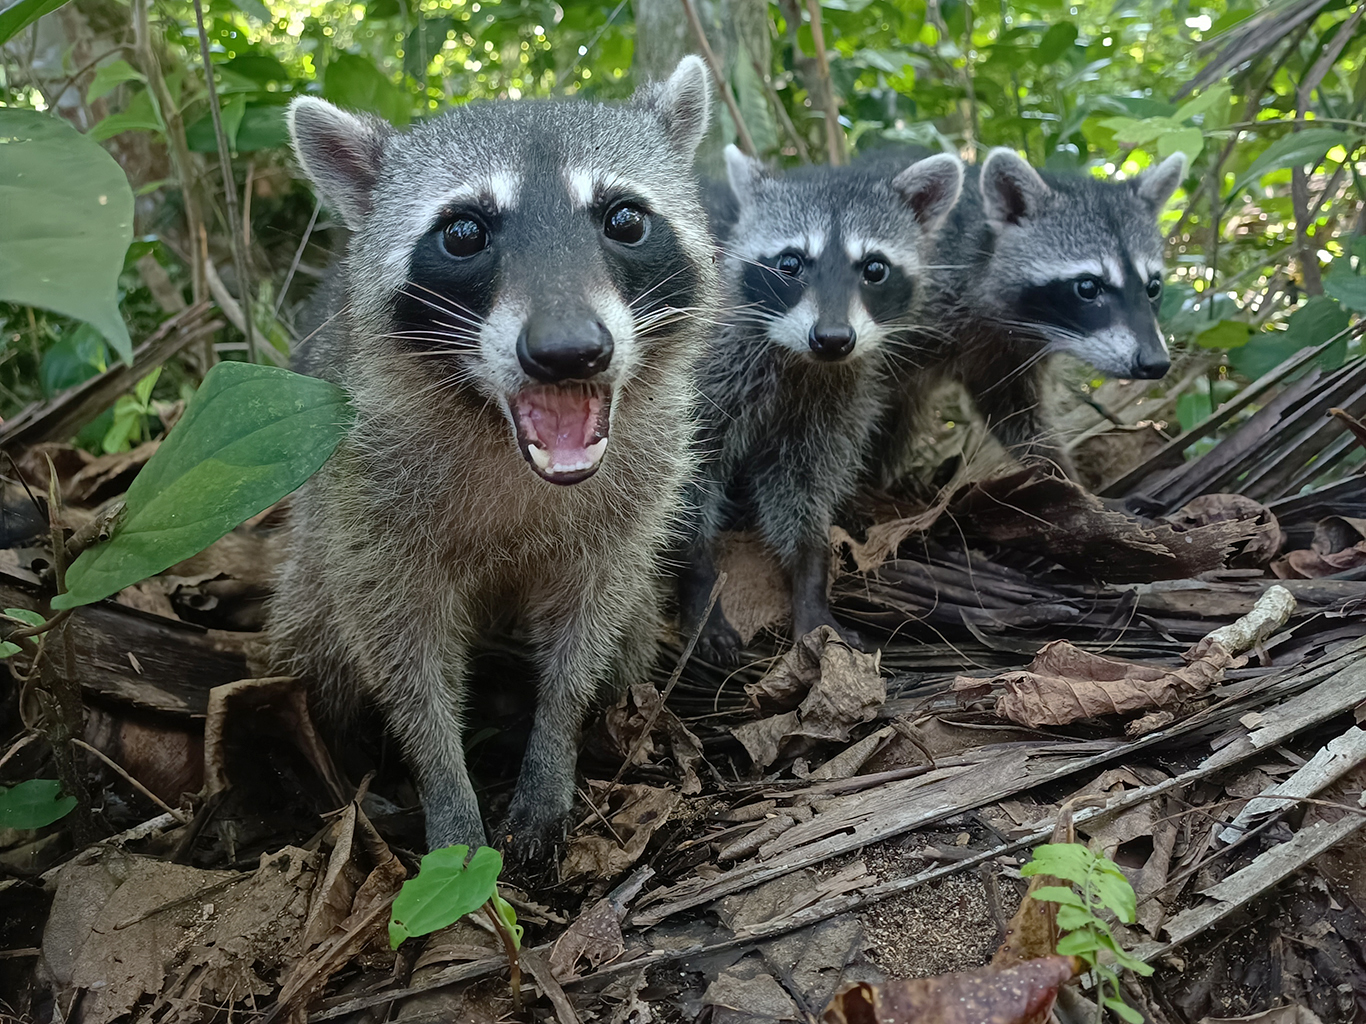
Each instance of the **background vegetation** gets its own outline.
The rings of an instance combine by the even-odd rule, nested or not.
[[[1168,393],[1169,433],[1191,425],[1292,352],[1336,338],[1319,358],[1328,368],[1362,355],[1354,323],[1366,306],[1362,204],[1356,155],[1366,132],[1366,7],[1333,0],[1070,4],[1065,0],[987,4],[954,0],[694,0],[699,20],[731,88],[747,144],[780,163],[837,160],[871,146],[906,140],[975,158],[992,145],[1013,145],[1042,167],[1129,176],[1177,149],[1192,157],[1191,172],[1168,217],[1170,281],[1162,316],[1176,340],[1177,367],[1154,391]],[[291,162],[281,113],[292,95],[308,92],[403,123],[481,98],[539,96],[621,97],[698,45],[682,0],[203,0],[204,29],[231,153],[231,190],[219,162],[194,6],[184,0],[75,0],[54,10],[54,1],[22,0],[1,15],[0,105],[52,112],[103,144],[126,174],[136,195],[134,235],[119,283],[119,305],[135,345],[186,303],[212,297],[232,321],[207,349],[184,353],[164,373],[81,434],[91,449],[120,450],[156,432],[158,412],[201,379],[211,359],[246,357],[244,306],[260,338],[257,359],[283,364],[300,338],[299,311],[341,234]],[[0,303],[0,415],[98,373],[115,356],[96,327],[38,308]],[[719,148],[742,131],[724,108],[701,163],[714,169]],[[237,206],[244,259],[234,265],[231,205]]]

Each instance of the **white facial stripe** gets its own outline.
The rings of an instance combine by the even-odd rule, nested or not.
[[[388,269],[405,273],[413,246],[443,212],[452,207],[482,202],[491,199],[498,210],[514,209],[521,185],[521,176],[513,169],[503,168],[490,173],[487,177],[462,182],[445,192],[416,198],[405,214],[404,222],[407,234],[403,244],[390,246],[384,257],[384,266]]]
[[[816,308],[809,297],[804,297],[798,304],[770,323],[768,333],[770,340],[793,351],[804,354],[810,351],[809,333],[816,320]]]
[[[1123,272],[1117,260],[1113,256],[1107,255],[1102,260],[1105,272],[1104,280],[1113,287],[1122,289],[1124,282]]]
[[[582,169],[566,169],[565,178],[571,200],[576,208],[586,208],[591,205],[595,191],[595,182],[593,172]]]
[[[826,245],[827,237],[824,231],[815,229],[800,235],[784,234],[765,234],[758,231],[748,232],[737,244],[733,244],[730,251],[740,259],[754,261],[770,260],[786,251],[800,252],[807,258],[813,260],[818,258]]]
[[[648,185],[634,181],[629,181],[618,174],[583,168],[565,168],[563,176],[571,202],[575,208],[586,209],[605,195],[613,193],[637,198],[652,210],[659,211],[667,206],[659,192]]]
[[[855,346],[851,358],[858,358],[876,350],[885,338],[886,333],[868,312],[862,300],[856,296],[851,299],[848,311],[848,322],[855,332]]]
[[[636,330],[634,317],[629,307],[614,289],[594,289],[586,295],[589,306],[610,333],[613,344],[613,354],[606,374],[614,383],[618,383],[631,373],[634,364]]]
[[[1032,284],[1040,285],[1087,276],[1104,279],[1106,275],[1105,268],[1099,260],[1083,260],[1063,263],[1035,265],[1029,279]]]
[[[894,267],[913,277],[921,268],[920,254],[914,245],[903,244],[890,239],[865,238],[855,234],[845,236],[844,251],[854,265],[862,264],[869,256],[878,255],[885,259]]]
[[[491,196],[497,209],[502,210],[507,210],[515,207],[521,184],[520,176],[509,171],[502,171],[491,176],[487,183],[486,194]]]
[[[1164,268],[1160,261],[1154,262],[1148,262],[1144,261],[1139,264],[1139,270],[1144,282],[1157,278],[1162,278]]]

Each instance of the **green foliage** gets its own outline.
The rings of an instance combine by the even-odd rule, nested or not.
[[[66,572],[67,592],[53,599],[53,608],[73,607],[94,602],[195,554],[244,521],[299,487],[332,454],[348,426],[350,413],[344,394],[330,383],[275,368],[226,361],[211,369],[175,428],[137,476],[126,495],[126,508],[109,541],[84,551]]]
[[[102,447],[106,453],[124,452],[133,446],[135,437],[139,442],[150,440],[147,420],[153,415],[151,395],[161,371],[160,366],[138,383],[133,394],[120,396],[114,407],[112,422],[102,441]]]
[[[62,818],[76,806],[76,798],[72,796],[62,796],[58,780],[35,779],[26,781],[9,788],[0,786],[0,828],[23,829],[41,828]]]
[[[1146,976],[1153,973],[1150,966],[1127,953],[1116,940],[1104,916],[1108,912],[1124,924],[1133,924],[1138,904],[1132,887],[1118,866],[1102,855],[1097,855],[1081,844],[1048,844],[1036,848],[1032,860],[1020,870],[1023,876],[1050,875],[1071,883],[1073,887],[1043,886],[1033,891],[1034,899],[1058,904],[1057,925],[1064,934],[1057,944],[1057,954],[1079,957],[1094,971],[1109,994],[1102,993],[1101,1004],[1132,1024],[1142,1024],[1143,1016],[1123,1001],[1115,969],[1099,960],[1103,950],[1116,965]]]
[[[131,342],[118,305],[117,286],[125,253],[132,239],[133,193],[119,164],[94,142],[57,117],[25,110],[0,107],[0,247],[0,300],[38,306],[84,320],[100,331],[124,361],[131,360]]]
[[[423,857],[417,877],[405,881],[392,906],[389,933],[391,947],[396,948],[407,938],[428,934],[446,927],[493,899],[495,911],[520,945],[521,932],[512,907],[497,897],[496,883],[503,866],[502,855],[492,847],[479,847],[471,857],[469,846],[457,845],[435,850]]]
[[[61,7],[68,0],[19,0],[0,12],[0,45],[4,44],[41,17]]]

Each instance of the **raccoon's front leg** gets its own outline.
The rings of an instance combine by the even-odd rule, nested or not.
[[[640,671],[639,665],[647,664],[657,638],[658,610],[646,567],[641,567],[638,580],[585,581],[568,572],[563,578],[579,590],[577,601],[562,591],[547,596],[533,611],[532,639],[540,670],[537,709],[505,827],[498,837],[511,859],[530,866],[550,855],[563,838],[566,820],[573,806],[579,740],[584,719],[607,678],[624,670]]]
[[[682,554],[682,564],[678,577],[680,630],[683,641],[698,632],[697,653],[703,660],[722,666],[729,666],[738,662],[743,643],[741,636],[727,620],[718,599],[704,624],[702,619],[718,576],[714,542],[707,539],[697,539]]]
[[[457,844],[480,847],[487,842],[478,803],[465,763],[462,714],[466,677],[465,651],[410,632],[372,647],[363,670],[416,778],[426,820],[426,834],[429,850]]]
[[[797,639],[824,625],[829,625],[849,644],[859,650],[865,649],[863,638],[855,631],[836,622],[829,605],[828,590],[830,559],[829,529],[828,524],[824,536],[807,538],[799,548],[791,569],[793,627],[793,639]]]

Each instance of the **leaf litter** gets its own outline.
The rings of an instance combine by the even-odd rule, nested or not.
[[[767,630],[784,622],[782,583],[742,537],[730,549],[724,607],[752,645],[748,664],[730,673],[693,659],[666,704],[658,686],[678,655],[665,651],[654,682],[637,682],[589,729],[578,814],[549,883],[530,892],[503,887],[528,929],[527,1000],[559,1020],[864,1021],[1038,1020],[1055,998],[1086,1001],[1070,961],[1053,957],[1056,904],[1033,900],[1017,869],[1060,819],[1123,867],[1139,900],[1123,942],[1160,967],[1141,991],[1185,993],[1202,977],[1210,1012],[1248,980],[1237,964],[1202,973],[1199,952],[1263,926],[1237,914],[1260,899],[1360,936],[1362,907],[1329,864],[1350,854],[1359,794],[1364,752],[1351,717],[1366,689],[1366,583],[1353,576],[1366,535],[1359,512],[1280,494],[1201,494],[1152,467],[1142,517],[1034,469],[956,481],[913,509],[844,524],[834,534],[836,610],[878,642],[879,653],[860,653],[823,629],[784,649]],[[496,1019],[511,1007],[500,948],[485,926],[463,920],[396,956],[385,939],[390,905],[423,849],[416,793],[400,767],[355,745],[331,743],[352,798],[339,801],[303,708],[273,680],[239,687],[260,660],[260,611],[287,501],[188,561],[104,604],[76,611],[78,673],[99,747],[136,776],[219,780],[212,795],[164,791],[186,820],[161,812],[116,774],[90,760],[111,840],[76,847],[64,822],[0,834],[0,854],[39,901],[5,925],[7,947],[42,953],[0,965],[27,993],[78,1008],[81,1021],[207,1019],[232,1011],[294,1021],[357,1020],[380,1005],[468,1020]],[[1250,1016],[1276,1024],[1342,1021],[1340,994],[1364,969],[1347,956],[1287,976],[1286,1006]],[[96,521],[141,455],[98,463],[49,444],[73,531]],[[46,567],[41,530],[1,564],[4,607],[39,607]],[[41,741],[16,752],[3,781],[31,776],[45,755]],[[491,744],[472,761],[493,780],[516,772]],[[164,743],[157,767],[137,754],[137,735],[200,738]]]

